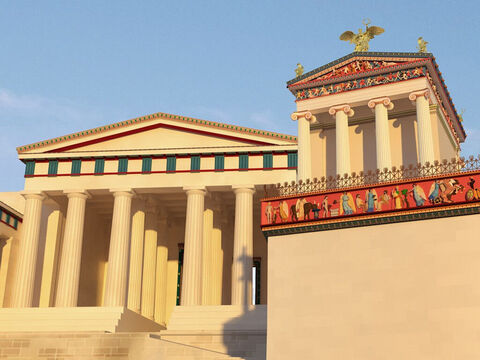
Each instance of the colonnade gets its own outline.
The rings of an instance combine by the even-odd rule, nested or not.
[[[103,306],[126,306],[148,318],[161,323],[165,321],[165,310],[167,279],[167,239],[165,235],[167,224],[166,213],[159,213],[149,200],[141,197],[135,203],[132,210],[132,200],[136,195],[132,189],[111,190],[114,200]],[[63,243],[61,251],[55,307],[77,307],[86,203],[91,195],[86,190],[64,191],[68,199],[68,203]],[[205,236],[203,231],[206,189],[202,187],[183,188],[187,196],[181,305],[200,305],[206,301],[202,295],[203,243]],[[253,185],[232,187],[235,194],[235,214],[232,277],[232,304],[249,304],[251,300],[253,245],[253,195],[255,191]],[[42,193],[25,193],[25,214],[23,220],[23,236],[20,241],[17,277],[13,291],[11,307],[31,307],[33,303],[33,296],[36,262],[39,242],[42,207],[42,203],[46,196]],[[211,231],[208,237],[212,242],[211,246],[221,245],[221,236]],[[221,299],[221,291],[213,291],[207,297]],[[207,259],[217,264],[218,259]]]
[[[368,106],[375,114],[375,128],[376,160],[377,168],[381,170],[392,167],[390,139],[388,120],[388,111],[393,109],[394,105],[389,97],[381,97],[368,100]],[[434,149],[429,104],[429,89],[423,89],[410,93],[408,97],[416,106],[418,154],[419,162],[423,164],[427,162],[434,163]],[[351,173],[350,164],[350,146],[348,118],[354,116],[354,111],[350,104],[340,104],[329,108],[328,113],[335,117],[336,149],[336,173],[341,176]],[[311,170],[310,124],[317,119],[310,110],[302,112],[296,112],[291,115],[291,119],[298,122],[298,161],[297,180],[305,180],[312,177]]]

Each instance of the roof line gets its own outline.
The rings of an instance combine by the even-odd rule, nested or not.
[[[297,143],[297,137],[292,135],[285,134],[251,128],[218,122],[210,121],[167,113],[155,113],[115,123],[62,136],[22,146],[16,148],[17,152],[19,153],[53,144],[57,144],[66,141],[83,137],[88,135],[99,134],[112,129],[119,128],[135,124],[141,123],[145,121],[158,119],[171,120],[213,128],[215,128],[243,134],[252,135],[273,139],[282,140],[294,143]]]

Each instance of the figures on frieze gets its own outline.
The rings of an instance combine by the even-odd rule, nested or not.
[[[450,204],[460,204],[473,201],[480,201],[480,189],[475,187],[475,183],[480,180],[480,173],[474,175],[429,179],[386,185],[380,184],[376,186],[345,190],[333,190],[318,194],[299,196],[293,198],[289,197],[279,200],[271,199],[262,204],[263,213],[262,218],[262,225],[291,223],[315,221],[324,221],[333,218],[356,216],[375,216],[382,213],[394,213],[398,211],[415,211],[416,209],[441,206],[446,206]]]

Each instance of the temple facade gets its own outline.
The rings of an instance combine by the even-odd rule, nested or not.
[[[81,358],[99,358],[112,355],[136,360],[164,354],[167,358],[257,359],[324,358],[347,359],[370,358],[387,350],[376,346],[388,332],[390,347],[416,341],[410,352],[397,352],[399,357],[422,358],[421,348],[434,354],[428,336],[441,337],[432,323],[466,332],[464,325],[441,322],[443,314],[426,320],[413,310],[418,303],[425,312],[436,311],[424,300],[445,293],[427,284],[437,282],[472,291],[478,289],[461,271],[454,272],[458,278],[447,278],[455,264],[464,263],[475,275],[480,269],[469,255],[479,252],[477,244],[445,243],[438,253],[430,249],[432,242],[473,236],[480,198],[474,181],[479,180],[477,160],[465,161],[459,158],[460,145],[467,137],[432,53],[389,53],[355,52],[288,81],[287,86],[296,100],[296,110],[289,116],[299,128],[296,136],[162,113],[157,113],[16,148],[25,167],[24,209],[18,212],[5,203],[0,220],[0,243],[4,243],[0,266],[0,331],[6,339],[27,339],[24,348],[8,346],[14,356],[40,357],[50,352]],[[66,341],[55,345],[54,338],[60,331],[66,339],[85,336],[81,346]],[[446,342],[442,350],[453,351],[458,344]],[[464,306],[478,299],[465,293]],[[449,266],[441,270],[435,266],[448,260]],[[409,257],[415,270],[402,262]]]

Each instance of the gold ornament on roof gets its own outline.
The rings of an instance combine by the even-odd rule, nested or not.
[[[298,77],[302,75],[303,75],[304,69],[304,67],[299,63],[297,63],[297,68],[295,70],[296,77]]]
[[[381,34],[385,31],[383,28],[376,26],[367,26],[372,22],[368,19],[364,19],[363,22],[366,28],[365,31],[359,28],[358,35],[351,31],[346,31],[340,35],[340,40],[347,41],[351,43],[355,44],[354,52],[364,52],[369,50],[369,41],[377,35]]]
[[[418,43],[417,48],[419,53],[427,53],[427,49],[426,46],[428,43],[422,38],[424,37],[419,37],[417,41]]]

